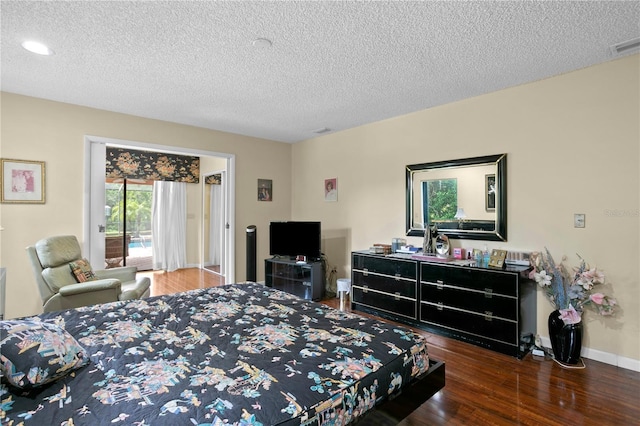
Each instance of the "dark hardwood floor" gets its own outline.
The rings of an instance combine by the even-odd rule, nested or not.
[[[568,370],[558,365],[551,359],[541,360],[528,355],[521,360],[441,336],[416,330],[428,338],[430,358],[446,361],[446,386],[399,424],[402,425],[590,425],[640,425],[640,373],[586,359],[582,360],[587,368]],[[220,276],[194,268],[168,273],[159,272],[145,273],[152,277],[152,295],[157,295],[220,285]],[[338,299],[329,299],[322,302],[338,308]],[[365,418],[361,424],[369,424]]]

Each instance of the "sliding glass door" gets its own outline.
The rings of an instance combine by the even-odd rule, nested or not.
[[[111,179],[107,178],[105,184],[105,218],[106,222],[105,239],[105,262],[107,268],[122,266],[137,266],[139,271],[152,270],[152,219],[151,212],[153,185],[153,181],[149,181],[134,179]]]

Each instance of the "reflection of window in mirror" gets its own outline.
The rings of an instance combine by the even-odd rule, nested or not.
[[[436,225],[440,231],[452,238],[461,238],[502,241],[506,241],[506,153],[488,156],[410,165],[406,166],[406,222],[407,236],[424,236],[424,230],[431,225]],[[444,209],[435,207],[434,194],[435,188],[446,186],[445,182],[456,179],[456,195],[447,194],[451,200]],[[464,209],[464,216],[455,217],[457,209]]]
[[[422,181],[422,198],[424,203],[423,208],[423,223],[431,224],[437,221],[449,220],[453,220],[457,210],[457,201],[458,197],[457,190],[457,179],[439,179],[435,180]]]

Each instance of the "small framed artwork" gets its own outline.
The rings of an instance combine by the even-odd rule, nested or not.
[[[324,179],[324,197],[325,201],[337,201],[338,193],[337,182],[337,178]]]
[[[268,179],[258,179],[258,201],[272,201],[273,192],[272,191],[272,180]]]
[[[5,203],[45,204],[45,163],[41,161],[32,161],[8,159],[0,159],[2,182],[1,187],[0,202]]]
[[[496,179],[495,174],[489,174],[485,176],[485,205],[486,211],[494,211],[496,207]]]
[[[490,267],[498,268],[502,268],[505,267],[505,263],[507,254],[507,251],[494,249],[492,251],[488,265]]]

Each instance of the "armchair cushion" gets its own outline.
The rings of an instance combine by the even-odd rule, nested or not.
[[[117,279],[124,283],[136,280],[137,271],[137,267],[133,266],[128,266],[124,267],[120,267],[108,269],[96,270],[94,271],[96,278],[101,279],[105,279],[109,278],[113,279]]]
[[[38,318],[30,318],[21,320],[0,321],[0,339],[3,343],[0,358],[0,371],[9,383],[25,391],[29,391],[58,379],[83,366],[89,362],[89,358],[85,350],[66,330],[52,322],[43,321]]]
[[[106,279],[108,278],[121,280],[122,284],[122,292],[119,297],[119,300],[127,300],[144,298],[149,296],[150,292],[150,281],[149,277],[141,276],[137,275],[137,267],[133,266],[128,266],[126,267],[120,267],[102,270],[95,270],[95,274],[98,279]]]
[[[61,288],[67,285],[74,284],[78,284],[78,282],[67,264],[55,267],[50,267],[42,270],[41,275],[45,283],[52,294],[58,293]]]
[[[97,279],[89,282],[72,284],[60,288],[59,293],[62,296],[66,297],[85,294],[85,297],[92,298],[92,293],[112,289],[118,294],[122,292],[122,285],[120,281],[116,279]],[[94,302],[97,303],[107,303],[105,302]]]
[[[76,279],[79,283],[96,280],[96,276],[88,260],[83,258],[79,260],[68,263]]]
[[[79,244],[75,236],[60,236],[39,240],[35,246],[39,260],[43,268],[56,267],[70,262],[76,260],[81,259],[81,253]]]

